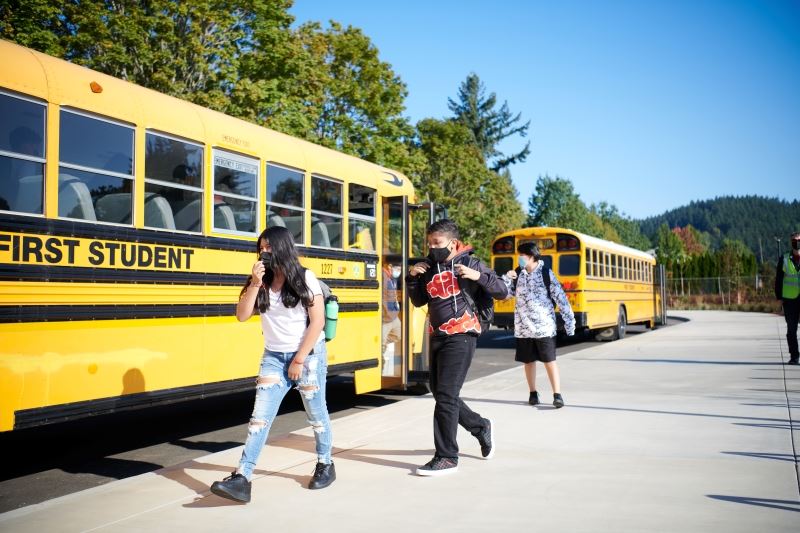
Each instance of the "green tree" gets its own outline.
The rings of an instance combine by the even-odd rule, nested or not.
[[[520,151],[512,155],[508,156],[499,151],[498,146],[501,141],[515,135],[526,136],[530,125],[530,121],[520,125],[521,114],[513,114],[505,101],[498,110],[496,93],[490,93],[487,97],[485,87],[476,73],[471,73],[460,86],[458,92],[458,102],[448,98],[448,107],[454,114],[456,120],[464,124],[471,132],[475,142],[491,169],[497,172],[517,162],[524,162],[530,153],[530,142]]]
[[[673,272],[676,266],[680,265],[686,256],[682,240],[665,224],[658,228],[656,243],[657,260],[664,265],[668,271]]]
[[[449,215],[459,226],[463,240],[472,244],[481,257],[488,258],[489,244],[497,234],[521,226],[524,216],[520,205],[516,198],[517,193],[507,173],[500,175],[486,168],[482,155],[472,140],[471,133],[462,123],[447,120],[425,119],[417,124],[418,139],[416,147],[424,158],[424,166],[412,175],[420,197],[448,206]]]
[[[534,191],[528,201],[528,216],[526,224],[528,227],[543,226],[563,227],[595,236],[602,237],[606,235],[601,218],[590,211],[582,201],[569,180],[556,176],[555,178],[545,175],[538,178]]]
[[[619,211],[617,207],[606,202],[601,202],[596,205],[593,204],[590,208],[591,212],[600,217],[605,229],[603,238],[624,244],[631,247],[642,250],[648,250],[651,246],[650,240],[641,233],[639,223],[628,217]]]
[[[191,2],[180,2],[176,0],[120,0],[113,2],[102,0],[75,0],[60,2],[35,0],[31,3],[22,3],[16,8],[6,6],[0,15],[0,34],[19,43],[140,85],[222,111],[228,111],[231,88],[236,86],[241,59],[262,45],[258,38],[272,32],[286,32],[293,19],[288,13],[291,0],[198,0]]]
[[[298,29],[297,36],[310,61],[306,78],[310,88],[302,98],[311,121],[311,128],[305,136],[316,143],[346,152],[379,164],[406,169],[418,163],[412,161],[409,140],[414,136],[414,128],[402,114],[405,109],[406,86],[388,63],[380,59],[378,50],[360,29],[342,26],[332,21],[329,29],[323,30],[318,23],[305,24]]]

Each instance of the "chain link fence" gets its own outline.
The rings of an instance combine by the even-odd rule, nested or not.
[[[757,276],[698,278],[670,277],[666,280],[667,303],[670,309],[717,309],[747,311],[770,312],[781,313],[781,305],[774,297],[774,276]]]

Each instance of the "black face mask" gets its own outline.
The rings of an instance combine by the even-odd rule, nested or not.
[[[427,257],[435,264],[442,263],[445,261],[450,254],[450,250],[446,247],[440,248],[430,248],[429,253]]]

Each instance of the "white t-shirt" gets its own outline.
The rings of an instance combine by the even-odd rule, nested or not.
[[[265,345],[266,349],[278,352],[296,352],[303,339],[307,325],[307,311],[300,301],[294,308],[286,308],[281,299],[280,292],[276,293],[267,287],[267,292],[270,299],[270,306],[265,313],[260,314]],[[310,270],[305,270],[305,282],[313,295],[322,295],[321,287],[314,273]],[[315,344],[324,338],[324,331],[322,331]]]

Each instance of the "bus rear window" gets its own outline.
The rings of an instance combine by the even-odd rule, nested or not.
[[[494,259],[494,269],[497,275],[501,276],[505,274],[516,267],[512,258],[508,257],[498,257]]]
[[[579,275],[580,271],[581,256],[578,254],[569,254],[559,256],[559,275],[566,276],[575,276]]]

